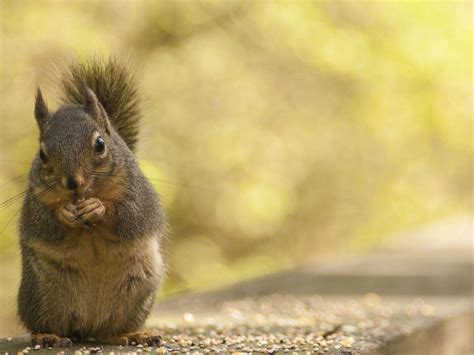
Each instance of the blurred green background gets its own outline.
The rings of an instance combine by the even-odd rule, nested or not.
[[[20,332],[15,323],[15,296],[19,275],[17,220],[21,200],[7,201],[25,189],[29,164],[38,147],[37,128],[32,115],[35,87],[41,85],[51,106],[56,107],[50,74],[56,64],[74,55],[107,54],[131,56],[136,64],[145,112],[138,155],[143,169],[163,198],[171,228],[164,247],[170,276],[160,298],[184,291],[204,290],[307,262],[322,254],[364,253],[386,241],[387,237],[420,223],[471,210],[472,186],[472,2],[392,1],[56,1],[1,1],[1,68],[0,199],[2,203],[0,211],[0,336]]]

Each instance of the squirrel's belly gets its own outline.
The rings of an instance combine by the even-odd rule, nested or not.
[[[133,246],[118,245],[112,253],[109,249],[106,254],[100,252],[101,245],[93,245],[95,249],[91,256],[100,258],[96,264],[86,258],[82,271],[82,278],[78,285],[77,304],[78,327],[92,335],[106,332],[114,333],[113,328],[119,332],[126,331],[127,324],[143,323],[146,316],[139,320],[141,308],[151,306],[163,267],[157,239],[153,238],[145,241],[135,241]]]
[[[51,303],[51,320],[56,315],[55,326],[50,328],[58,329],[58,333],[66,334],[71,333],[92,336],[118,333],[137,330],[144,322],[152,305],[156,289],[160,283],[163,272],[163,264],[159,248],[158,239],[153,237],[122,243],[111,243],[96,235],[82,235],[79,240],[74,241],[74,245],[56,246],[63,250],[55,250],[53,255],[60,256],[56,261],[64,266],[62,271],[58,270],[57,281],[53,287],[56,292],[50,292],[48,303]]]

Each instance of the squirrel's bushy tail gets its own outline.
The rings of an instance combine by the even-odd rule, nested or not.
[[[139,126],[139,121],[141,117],[140,106],[140,102],[134,77],[129,68],[115,58],[104,59],[100,58],[93,58],[88,60],[79,60],[73,61],[62,75],[60,79],[60,88],[62,92],[61,102],[65,104],[84,104],[85,100],[83,89],[84,82],[92,89],[107,113],[114,128],[126,143],[131,151],[135,151],[136,145],[138,140]]]

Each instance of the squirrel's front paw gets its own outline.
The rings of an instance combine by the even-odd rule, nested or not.
[[[76,219],[80,222],[84,224],[89,226],[93,225],[102,219],[104,215],[106,210],[104,206],[101,201],[97,198],[89,198],[79,204],[76,208]]]
[[[70,203],[68,203],[64,205],[59,209],[58,216],[59,220],[66,224],[68,226],[72,228],[76,228],[80,226],[81,226],[81,221],[77,220],[76,211],[76,206]]]

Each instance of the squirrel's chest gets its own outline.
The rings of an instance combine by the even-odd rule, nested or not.
[[[111,268],[117,271],[121,270],[126,262],[131,258],[133,258],[133,254],[136,250],[135,245],[128,243],[123,243],[107,235],[92,231],[86,230],[80,233],[72,235],[68,235],[62,245],[58,246],[58,252],[62,257],[62,263],[79,272],[85,276],[89,274],[99,276]]]
[[[121,291],[122,285],[127,285],[130,279],[134,280],[151,281],[161,272],[162,261],[157,238],[152,236],[132,241],[120,241],[113,236],[87,230],[81,233],[66,236],[64,241],[54,246],[39,244],[35,245],[35,249],[41,268],[47,270],[47,274],[57,274],[57,280],[60,281],[62,292],[67,292],[74,298],[83,301],[89,298],[96,302],[98,292],[102,297],[107,293],[112,294]]]
[[[63,253],[64,257],[64,263],[80,274],[84,280],[100,281],[103,285],[116,282],[121,282],[130,275],[139,276],[145,276],[144,270],[154,269],[159,263],[159,248],[157,238],[144,238],[143,240],[125,241],[118,240],[113,236],[96,232],[85,231],[80,236],[74,236],[67,241],[68,245],[65,246],[68,251]]]

